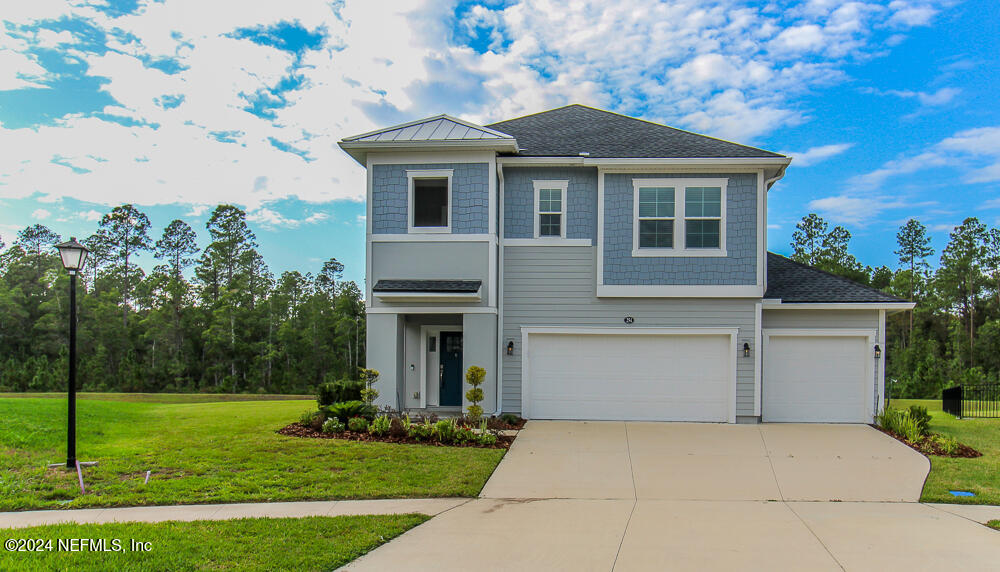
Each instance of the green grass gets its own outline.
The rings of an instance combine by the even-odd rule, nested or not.
[[[931,468],[920,501],[959,504],[985,504],[1000,505],[1000,419],[959,419],[941,411],[941,400],[899,400],[891,400],[891,406],[905,410],[911,405],[924,405],[932,416],[930,428],[932,432],[952,437],[982,453],[982,457],[971,459],[930,456]],[[950,494],[950,489],[974,492],[976,497],[956,497]]]
[[[465,496],[476,496],[504,454],[504,450],[307,439],[279,435],[274,431],[297,419],[304,410],[316,407],[314,401],[268,401],[172,404],[86,400],[78,401],[77,453],[81,461],[99,461],[99,466],[83,468],[87,493],[81,496],[75,472],[59,468],[48,469],[46,464],[65,461],[66,405],[64,399],[0,399],[0,510],[304,500]],[[148,485],[142,484],[146,470],[154,472]]]
[[[222,402],[251,401],[296,400],[310,400],[314,397],[310,395],[260,394],[204,394],[196,393],[192,394],[170,393],[113,393],[83,392],[77,394],[77,399],[94,399],[104,401],[142,402],[153,403],[199,403]],[[67,394],[55,392],[45,393],[0,393],[0,398],[52,398],[65,400]]]
[[[986,523],[987,525],[988,526],[995,529],[1000,530],[1000,520],[991,520]]]
[[[401,515],[314,517],[273,519],[269,518],[214,521],[144,523],[64,524],[0,531],[0,540],[17,539],[51,540],[52,551],[32,552],[5,552],[3,570],[63,570],[86,571],[125,570],[217,570],[228,569],[251,570],[332,570],[353,560],[428,519],[424,514]],[[59,539],[103,539],[109,548],[116,539],[123,551],[57,551]],[[132,551],[132,540],[149,544],[149,551]]]

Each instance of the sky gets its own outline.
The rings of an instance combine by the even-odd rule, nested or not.
[[[811,211],[852,231],[852,251],[864,264],[896,266],[895,232],[909,217],[928,226],[939,254],[951,229],[969,215],[1000,226],[1000,33],[1000,4],[994,0],[900,0],[747,2],[742,0],[409,2],[192,0],[34,0],[7,3],[0,13],[0,237],[9,245],[24,226],[40,222],[65,236],[86,237],[112,206],[130,201],[150,216],[154,241],[170,221],[180,217],[195,228],[204,247],[208,215],[217,203],[232,203],[246,209],[262,253],[276,275],[291,269],[316,273],[330,256],[346,264],[345,278],[362,283],[364,271],[364,171],[335,144],[344,137],[444,112],[483,124],[577,102],[792,155],[794,163],[769,193],[768,245],[771,250],[787,254],[795,223]]]

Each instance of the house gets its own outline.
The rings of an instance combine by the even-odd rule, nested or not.
[[[476,125],[444,114],[343,139],[339,145],[367,169],[367,365],[382,372],[378,386],[384,406],[457,411],[465,406],[463,372],[473,364],[487,369],[485,412],[515,412],[534,419],[645,420],[725,422],[870,422],[883,403],[886,314],[912,308],[912,304],[766,251],[767,192],[783,175],[791,157],[580,105],[573,105],[488,125]]]

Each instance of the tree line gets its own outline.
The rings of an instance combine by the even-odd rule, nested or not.
[[[173,220],[158,239],[151,236],[148,216],[129,203],[105,213],[94,233],[82,241],[91,252],[78,281],[78,379],[82,390],[137,392],[228,392],[291,393],[312,392],[317,382],[356,378],[365,356],[365,315],[363,297],[357,283],[342,280],[344,266],[333,257],[326,261],[317,274],[286,271],[276,278],[260,253],[244,211],[232,205],[218,205],[206,224],[210,243],[200,249],[193,228],[182,220]],[[65,391],[68,353],[68,277],[53,246],[63,240],[59,234],[39,223],[22,229],[8,249],[0,239],[0,391]],[[158,263],[148,274],[135,262],[138,256],[151,252]]]
[[[887,318],[886,378],[893,398],[940,398],[942,389],[950,386],[1000,382],[1000,228],[991,228],[975,217],[967,218],[950,232],[949,240],[932,266],[936,254],[925,226],[916,219],[910,219],[896,231],[896,268],[864,266],[848,250],[851,233],[839,225],[830,230],[828,223],[814,213],[798,222],[791,244],[794,260],[858,281],[916,304],[914,311],[894,314]]]

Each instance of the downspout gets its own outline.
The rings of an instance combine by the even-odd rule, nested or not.
[[[497,355],[495,384],[496,398],[496,410],[494,415],[498,417],[502,414],[502,383],[504,351],[503,336],[504,327],[503,320],[503,270],[504,266],[503,261],[504,252],[503,243],[504,199],[504,181],[502,164],[496,162],[496,175],[498,179],[498,199],[497,244],[498,252],[497,261],[498,267],[496,275],[497,279],[496,289],[497,295]]]

